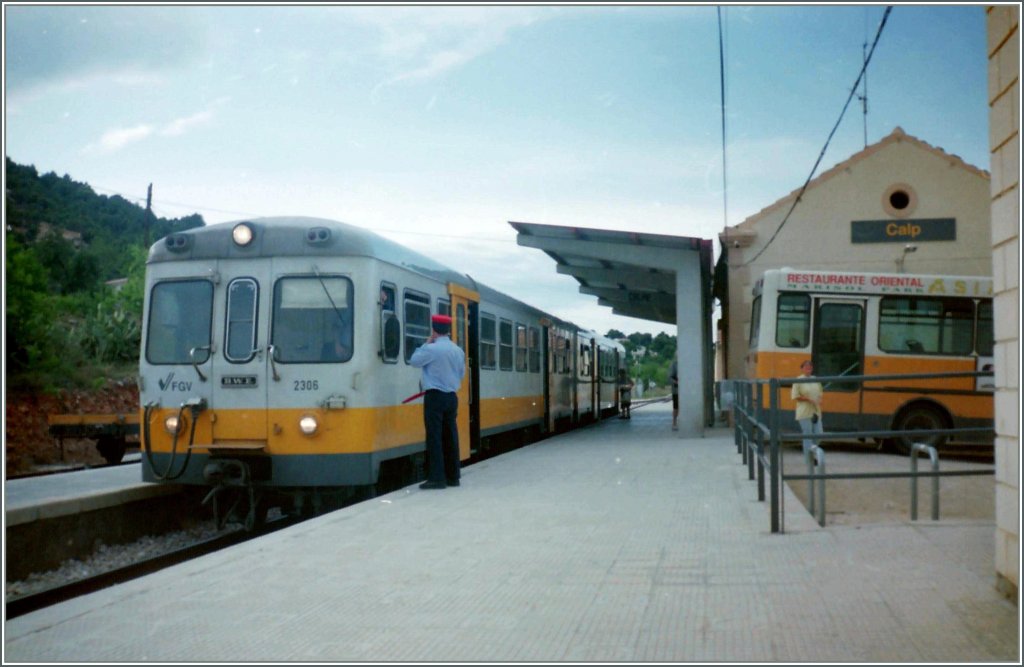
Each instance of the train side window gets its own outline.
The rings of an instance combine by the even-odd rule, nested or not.
[[[480,315],[480,366],[483,368],[494,369],[496,366],[496,320],[494,315],[482,312]]]
[[[499,326],[499,366],[501,370],[513,370],[513,325],[511,321],[501,318]]]
[[[528,368],[528,349],[527,326],[517,322],[515,325],[515,348],[515,369],[519,372],[526,372]]]
[[[146,360],[152,364],[190,364],[194,361],[190,356],[191,349],[196,349],[195,362],[201,364],[209,360],[211,340],[213,296],[213,284],[207,280],[185,280],[158,283],[154,286],[151,294],[146,346]]]
[[[226,359],[231,362],[242,363],[250,361],[255,356],[256,338],[256,323],[258,299],[258,287],[256,281],[250,278],[240,278],[231,281],[227,289],[225,340],[224,346]]]
[[[395,286],[387,283],[382,283],[380,294],[380,354],[383,361],[387,363],[392,363],[396,362],[400,353],[401,341],[401,324],[395,312],[396,290]]]
[[[438,299],[437,304],[437,314],[440,315],[451,316],[451,308],[449,300]]]
[[[529,370],[533,373],[539,373],[541,369],[541,353],[540,344],[541,342],[539,330],[535,327],[530,327],[529,332]]]
[[[396,288],[393,284],[385,283],[381,283],[380,302],[381,311],[386,311],[395,312]]]
[[[465,353],[467,346],[466,315],[466,310],[464,304],[459,304],[456,309],[456,315],[454,319],[454,325],[453,330],[457,335],[457,344]]]
[[[777,303],[776,346],[784,348],[804,348],[810,343],[810,297],[806,294],[780,294]]]
[[[427,295],[416,293],[406,290],[404,297],[405,341],[405,361],[408,362],[415,350],[426,341],[430,334],[430,301]]]

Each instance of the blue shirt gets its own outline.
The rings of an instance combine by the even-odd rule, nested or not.
[[[465,356],[463,351],[447,336],[440,336],[432,343],[425,343],[415,350],[409,361],[412,366],[422,368],[422,390],[434,389],[444,392],[456,392],[461,385],[465,370]]]

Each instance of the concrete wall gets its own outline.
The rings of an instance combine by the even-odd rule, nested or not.
[[[998,587],[1016,600],[1019,586],[1020,470],[1019,324],[1020,222],[1020,136],[1020,66],[1019,5],[987,7],[989,82],[988,93],[990,112],[992,255],[995,300],[996,432],[996,568]]]
[[[855,220],[882,220],[956,218],[956,241],[914,241],[919,250],[906,256],[903,272],[973,275],[991,275],[992,258],[990,242],[990,180],[981,168],[973,168],[896,130],[891,135],[835,168],[836,172],[809,188],[777,237],[756,260],[750,260],[763,248],[790,210],[792,198],[779,202],[737,226],[729,228],[720,236],[729,261],[729,321],[727,372],[729,378],[745,378],[744,360],[747,354],[752,286],[766,269],[785,267],[895,273],[905,242],[851,243],[851,222]],[[911,207],[895,215],[888,203],[888,193],[899,183],[907,187],[916,198]]]

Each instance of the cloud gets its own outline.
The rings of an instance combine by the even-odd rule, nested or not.
[[[192,128],[209,123],[214,116],[213,112],[208,110],[197,113],[190,116],[173,120],[160,130],[160,134],[164,136],[179,136],[186,133]]]
[[[346,16],[377,31],[379,40],[375,53],[393,74],[375,85],[370,99],[375,102],[383,88],[403,83],[418,83],[436,79],[498,48],[513,30],[531,25],[545,16],[554,15],[558,10],[541,11],[531,7],[370,7],[364,8],[346,8]]]
[[[99,140],[88,145],[83,149],[83,153],[108,153],[115,152],[130,144],[145,140],[155,135],[170,137],[182,136],[195,128],[209,124],[215,117],[215,109],[221,106],[227,102],[227,98],[221,98],[214,102],[211,108],[191,115],[174,119],[158,127],[147,123],[142,123],[134,126],[109,130],[102,135]]]
[[[108,81],[121,85],[135,85],[152,82],[164,72],[192,62],[206,51],[206,32],[194,20],[192,13],[164,7],[126,6],[13,6],[4,7],[6,83],[8,95],[19,97],[40,95],[52,90],[89,85],[99,81]]]
[[[131,143],[141,141],[152,135],[154,130],[152,126],[147,124],[141,124],[133,127],[112,129],[104,133],[96,143],[87,145],[83,152],[88,153],[108,153],[116,151]]]

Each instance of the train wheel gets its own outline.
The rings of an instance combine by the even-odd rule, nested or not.
[[[909,407],[899,415],[894,426],[895,430],[909,431],[918,430],[934,430],[948,428],[945,417],[935,408],[923,405]],[[913,443],[921,443],[937,448],[945,444],[948,436],[940,435],[914,436],[908,435],[890,439],[894,448],[900,455],[910,455]]]

